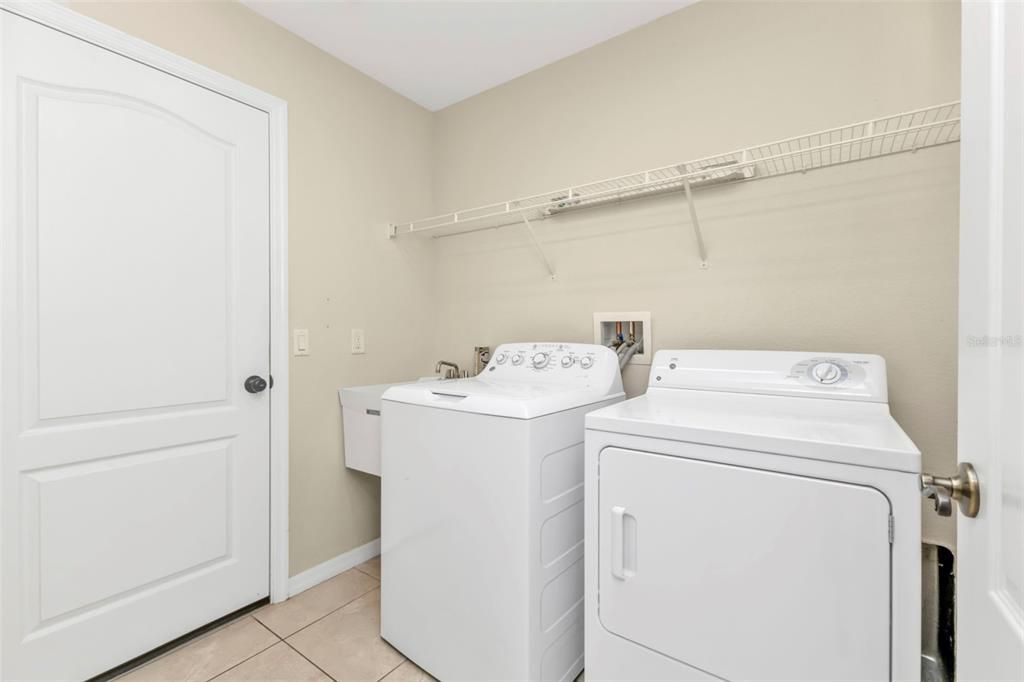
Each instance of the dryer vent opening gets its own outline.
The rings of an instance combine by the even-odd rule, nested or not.
[[[947,547],[930,544],[922,544],[922,643],[921,676],[922,682],[950,682],[954,679],[955,661],[955,588],[954,555]]]

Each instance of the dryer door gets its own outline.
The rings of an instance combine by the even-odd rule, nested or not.
[[[600,454],[599,614],[603,626],[612,632],[713,675],[732,680],[881,680],[890,678],[890,506],[886,497],[874,488],[663,455],[608,448]]]

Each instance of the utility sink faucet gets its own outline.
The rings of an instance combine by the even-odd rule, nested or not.
[[[443,378],[448,379],[459,378],[460,374],[460,368],[456,363],[444,360],[442,360],[437,363],[434,373],[441,374],[444,368],[444,373]]]

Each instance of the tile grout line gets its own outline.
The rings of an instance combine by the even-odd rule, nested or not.
[[[290,644],[287,640],[281,640],[284,644],[297,654],[316,668],[331,680],[337,682],[335,678],[322,668],[315,662],[294,646]]]
[[[249,618],[256,620],[253,615],[254,611],[250,611],[209,631],[188,639],[177,646],[157,656],[123,672],[116,677],[109,680],[109,682],[115,682],[144,669],[152,666],[165,659],[180,653],[190,646],[211,637],[220,632]],[[270,633],[280,641],[282,639],[275,633]],[[213,677],[221,675],[228,670],[224,670]],[[264,649],[252,655],[257,655],[267,649]],[[257,620],[262,627],[267,628]]]
[[[249,614],[261,627],[269,632],[272,636],[276,637],[279,641],[283,641],[283,638],[272,630],[266,625],[257,619],[254,614]]]
[[[205,681],[210,682],[222,676],[246,662],[267,651],[283,641],[277,634],[269,630],[263,623],[259,621],[251,614],[247,615],[256,622],[264,629],[268,631],[277,641],[247,657],[210,678]]]
[[[378,588],[380,587],[381,579],[379,575],[374,575],[360,567],[366,564],[366,562],[362,562],[364,563],[353,567],[363,574],[378,580]],[[409,660],[403,656],[403,659],[400,663],[380,677],[377,682],[381,682]],[[378,558],[381,556],[379,555],[373,558]],[[367,561],[372,561],[372,558]]]
[[[385,673],[382,677],[378,678],[377,682],[381,682],[390,675],[407,662],[410,660],[403,655],[402,660],[394,667]]]
[[[279,640],[256,652],[235,664],[217,674],[213,677],[204,682],[212,682],[234,669],[265,652],[277,645],[283,642],[283,640]]]
[[[362,573],[379,581],[380,581],[380,576],[374,575],[365,570],[360,568],[359,566],[355,566],[354,569]]]
[[[281,636],[256,617],[255,612],[248,614],[237,620],[207,634],[212,634],[235,623],[240,622],[246,618],[251,618],[262,628],[271,634],[277,641],[234,664],[204,681],[211,682],[250,660],[274,647],[279,643],[283,643],[332,680],[336,680],[287,641],[287,638],[297,634],[376,589],[380,587],[379,578],[354,567],[359,572],[374,579],[377,584],[334,609],[285,637]],[[163,655],[134,670],[140,670],[160,659],[175,653],[184,648],[187,644]],[[402,662],[387,673],[388,675],[405,662],[404,657]]]
[[[380,588],[379,580],[376,585],[370,589],[360,594],[348,601],[300,628],[284,637],[282,637],[274,633],[277,636],[283,641],[287,642],[287,640],[304,630],[326,618],[334,613],[373,591]],[[260,624],[269,629],[269,627],[261,622]]]

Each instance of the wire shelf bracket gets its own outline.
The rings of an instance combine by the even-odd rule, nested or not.
[[[524,223],[532,244],[552,279],[557,276],[536,234],[535,223],[567,212],[681,191],[687,199],[690,219],[702,268],[708,268],[708,256],[692,193],[706,186],[737,183],[829,167],[958,142],[960,138],[960,101],[954,101],[755,146],[727,153],[521,198],[454,212],[410,222],[389,224],[386,229],[389,240],[409,236],[440,238]]]
[[[534,228],[526,214],[522,214],[522,219],[533,246],[541,261],[546,269],[551,280],[557,280],[557,275],[551,263],[537,237]]]
[[[685,193],[692,227],[700,259],[700,265],[701,269],[708,269],[708,260],[707,253],[696,210],[693,199],[691,184],[689,179],[684,178],[683,183]]]

